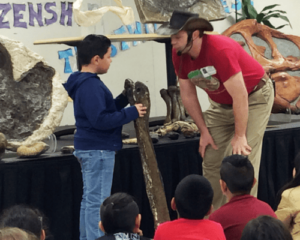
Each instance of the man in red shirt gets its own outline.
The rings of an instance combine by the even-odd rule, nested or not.
[[[228,202],[210,215],[208,219],[219,223],[222,225],[227,240],[240,240],[245,225],[251,220],[256,218],[261,215],[268,215],[277,219],[276,215],[270,206],[266,203],[250,195],[250,191],[256,180],[254,177],[254,168],[248,158],[240,155],[233,155],[223,159],[221,166],[220,173],[221,177],[220,182],[221,190],[226,197]]]
[[[274,99],[272,82],[266,75],[261,65],[254,59],[235,41],[227,37],[219,35],[206,35],[203,31],[212,31],[213,27],[208,21],[188,12],[174,11],[169,23],[165,23],[158,29],[156,33],[171,35],[171,43],[173,47],[173,64],[179,80],[182,101],[185,107],[199,129],[201,133],[199,144],[199,151],[203,159],[203,174],[211,183],[214,190],[213,206],[217,209],[227,201],[223,196],[219,186],[219,170],[223,158],[232,154],[248,155],[255,169],[255,176],[258,180],[263,135],[269,118]],[[195,86],[201,87],[208,94],[211,105],[203,114],[198,100]],[[251,194],[257,196],[257,183],[253,188]]]

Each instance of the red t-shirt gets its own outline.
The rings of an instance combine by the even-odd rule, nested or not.
[[[228,37],[221,35],[206,35],[204,34],[201,48],[199,56],[196,59],[192,60],[188,54],[184,54],[181,56],[177,56],[175,48],[173,51],[173,64],[177,75],[182,79],[188,79],[188,74],[193,71],[209,66],[213,66],[216,71],[216,75],[211,75],[220,81],[220,87],[214,91],[205,90],[211,99],[217,103],[226,104],[232,104],[232,98],[222,84],[235,74],[241,71],[243,75],[244,80],[248,93],[251,93],[264,74],[264,70],[260,64],[251,56],[234,40]]]
[[[166,222],[159,225],[155,233],[154,240],[208,240],[212,239],[217,240],[226,240],[222,227],[220,224],[212,221],[203,219],[199,220],[193,220],[189,219],[179,218],[179,219],[171,221]]]
[[[246,195],[237,196],[233,197],[230,201],[212,213],[209,217],[210,220],[217,222],[221,224],[223,228],[225,233],[226,239],[233,240],[240,240],[243,230],[246,224],[251,220],[256,218],[261,215],[268,215],[277,218],[276,215],[270,206],[266,203],[250,195],[246,194]]]

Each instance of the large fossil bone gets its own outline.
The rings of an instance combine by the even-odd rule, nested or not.
[[[181,121],[185,121],[186,119],[186,110],[182,102],[182,100],[180,94],[180,88],[177,86],[170,86],[169,85],[168,90],[164,89],[161,89],[160,92],[161,96],[165,102],[167,107],[167,115],[164,124],[167,124],[172,122]]]
[[[181,116],[180,108],[177,100],[177,96],[176,91],[177,93],[177,87],[175,86],[169,86],[168,90],[168,94],[170,95],[172,103],[172,122],[175,122],[180,120]]]
[[[172,101],[169,95],[167,90],[165,89],[161,89],[160,92],[161,96],[165,102],[166,104],[167,109],[167,113],[164,123],[167,124],[165,123],[169,123],[173,120],[171,119],[172,113]]]
[[[150,99],[149,94],[148,88],[144,84],[140,82],[133,83],[130,79],[125,79],[125,87],[127,94],[128,99],[130,104],[133,105],[136,103],[141,103],[147,107],[147,112],[144,117],[140,117],[134,121],[134,123],[142,164],[145,182],[146,186],[146,190],[150,205],[153,215],[154,220],[154,224],[155,230],[160,223],[170,220],[169,215],[164,189],[157,163],[153,145],[150,137],[149,130]]]
[[[246,50],[250,54],[263,66],[266,72],[271,74],[271,78],[275,80],[276,90],[276,94],[272,111],[273,113],[280,112],[286,112],[286,109],[291,109],[292,112],[297,113],[299,112],[300,102],[299,98],[300,94],[300,83],[299,79],[300,75],[299,71],[300,69],[300,36],[287,35],[263,25],[259,24],[255,19],[248,19],[240,22],[232,26],[225,31],[222,35],[230,36],[238,41]]]

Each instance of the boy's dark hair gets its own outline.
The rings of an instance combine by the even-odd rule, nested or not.
[[[288,230],[283,224],[281,221],[270,216],[260,216],[248,222],[243,231],[242,235],[241,240],[263,240],[267,239],[278,240],[291,240],[293,239],[290,232]]]
[[[106,53],[107,53],[108,49],[111,45],[111,41],[106,36],[100,35],[91,34],[87,36],[86,36],[79,45],[78,48],[78,57],[79,65],[81,66],[90,64],[91,60],[94,56],[99,55],[100,58],[103,58]]]
[[[132,232],[135,226],[135,220],[139,212],[138,204],[134,201],[133,197],[126,193],[116,193],[105,199],[100,208],[100,213],[102,224],[106,233],[108,234],[112,234],[120,232]]]
[[[196,174],[192,174],[187,176],[180,181],[176,188],[175,193],[175,201],[177,210],[181,218],[194,219],[203,219],[208,212],[211,206],[213,197],[213,190],[209,181],[204,177]]]
[[[42,220],[42,216],[40,212],[38,210],[34,209],[33,209],[24,205],[16,205],[12,207],[5,210],[4,211],[0,218],[0,228],[12,227],[16,227],[21,229],[32,233],[39,238],[41,237],[41,233],[43,228]]]
[[[232,156],[225,157],[222,162],[220,172],[221,179],[225,182],[231,193],[235,194],[236,193],[249,194],[253,185],[254,177],[254,170],[253,166],[246,156],[239,155],[230,155]]]

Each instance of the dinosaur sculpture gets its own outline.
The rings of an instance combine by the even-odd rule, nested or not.
[[[259,23],[254,19],[249,19],[237,23],[226,30],[222,34],[230,37],[238,41],[244,48],[251,55],[260,63],[275,82],[276,90],[276,94],[272,111],[273,113],[286,112],[288,108],[293,113],[299,113],[300,103],[300,58],[300,37],[292,35],[287,35]]]

